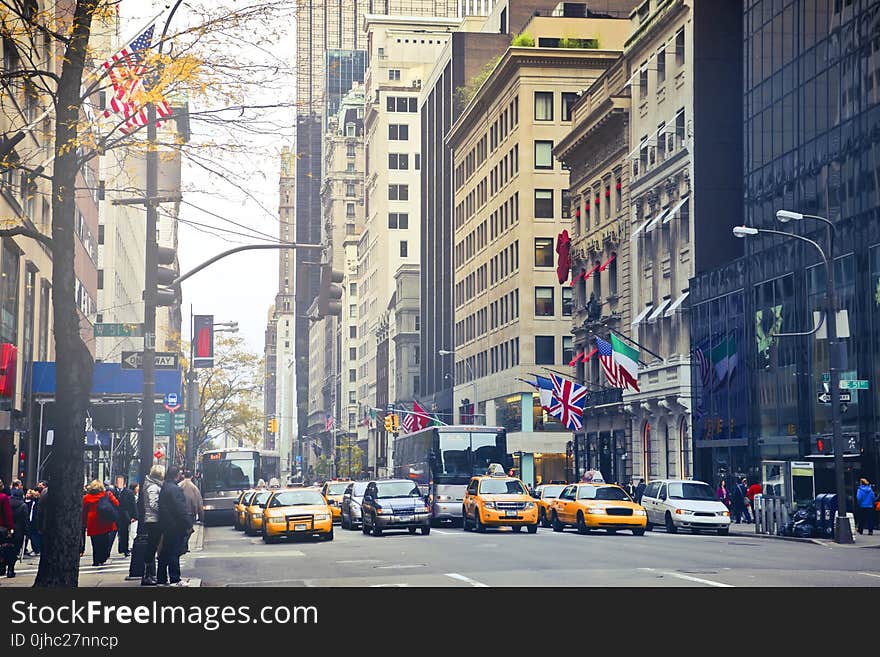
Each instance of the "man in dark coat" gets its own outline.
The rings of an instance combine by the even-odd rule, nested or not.
[[[20,482],[16,480],[10,493],[10,505],[12,514],[14,531],[11,542],[7,546],[5,557],[7,568],[6,577],[11,578],[15,577],[14,565],[22,550],[24,538],[28,531],[29,520],[28,515],[28,508],[25,502],[23,489]]]
[[[636,503],[640,504],[644,491],[646,487],[645,480],[641,478],[635,490],[634,499]]]
[[[178,485],[180,469],[173,465],[168,468],[159,497],[159,523],[162,534],[162,546],[158,559],[158,571],[156,580],[158,584],[166,584],[177,585],[181,582],[180,563],[180,556],[185,552],[185,541],[192,524],[187,508],[186,500],[183,492]]]
[[[743,519],[747,523],[751,523],[751,518],[747,506],[747,491],[746,478],[742,478],[739,482],[736,483],[731,492],[732,510],[732,516],[738,525]]]
[[[119,533],[118,548],[119,553],[129,558],[130,550],[130,528],[131,524],[137,517],[137,510],[135,497],[133,492],[126,485],[124,476],[117,476],[116,480],[115,495],[120,504],[119,509],[119,520],[117,524]]]

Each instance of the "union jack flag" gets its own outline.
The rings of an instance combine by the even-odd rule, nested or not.
[[[143,53],[150,48],[155,25],[151,25],[144,32],[118,53],[102,64],[112,84],[114,92],[110,99],[109,104],[113,112],[123,115],[126,120],[120,131],[126,134],[147,123],[147,108],[141,102],[143,96],[146,92],[145,79],[153,86],[155,77],[148,75],[144,64]],[[170,118],[172,109],[163,97],[154,102],[159,118]],[[112,111],[104,109],[104,117],[108,118]]]
[[[611,343],[597,337],[596,342],[600,364],[610,387],[623,387],[626,385],[620,376],[618,366],[613,357],[613,351]]]
[[[574,382],[551,373],[550,375],[553,385],[552,400],[549,413],[559,418],[562,424],[572,431],[580,430],[583,426],[582,420],[584,409],[585,398],[588,390],[585,386],[580,386]]]

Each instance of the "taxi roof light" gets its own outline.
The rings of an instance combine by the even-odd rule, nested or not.
[[[488,466],[487,474],[491,476],[507,476],[505,471],[501,464],[497,463],[493,463]]]

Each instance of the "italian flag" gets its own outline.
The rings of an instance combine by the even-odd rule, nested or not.
[[[638,368],[639,352],[625,343],[614,334],[612,332],[611,339],[614,362],[618,365],[619,375],[627,385],[637,392],[639,391],[638,382]]]

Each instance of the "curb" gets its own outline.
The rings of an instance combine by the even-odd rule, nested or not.
[[[810,543],[818,545],[824,545],[825,543],[817,539],[811,538],[805,538],[781,536],[770,534],[746,534],[730,533],[727,538],[734,537],[767,539],[769,539],[800,542],[805,543]]]

